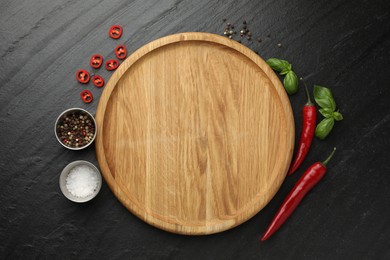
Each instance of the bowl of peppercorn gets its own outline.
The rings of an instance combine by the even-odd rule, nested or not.
[[[87,111],[81,108],[70,108],[61,113],[57,119],[55,123],[55,133],[56,137],[60,144],[66,148],[73,150],[79,150],[83,149],[87,147],[95,140],[96,134],[96,122],[93,116]]]

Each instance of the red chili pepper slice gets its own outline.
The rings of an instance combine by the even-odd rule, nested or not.
[[[310,96],[305,83],[304,84],[308,100],[306,104],[304,105],[303,110],[303,124],[302,131],[299,144],[298,149],[295,155],[294,161],[292,163],[288,172],[288,176],[292,174],[296,171],[303,161],[308,153],[311,145],[315,130],[316,126],[316,108],[310,100]]]
[[[119,64],[118,60],[109,60],[107,61],[105,66],[107,70],[111,71],[116,69],[119,65]]]
[[[96,69],[100,68],[103,63],[103,58],[100,54],[96,54],[92,56],[90,60],[90,65],[91,67]]]
[[[299,204],[305,196],[324,176],[327,170],[326,166],[327,164],[333,156],[336,150],[335,147],[333,151],[330,155],[324,162],[317,162],[310,166],[305,172],[295,185],[286,198],[279,209],[268,228],[261,239],[261,241],[265,241],[276,232],[294,211]]]
[[[112,27],[111,25],[109,32],[109,36],[114,39],[117,39],[121,37],[123,29],[122,28],[120,25],[113,25]]]
[[[88,83],[90,79],[90,75],[88,71],[80,69],[76,73],[76,78],[79,82],[84,84]]]
[[[80,96],[84,103],[91,103],[93,99],[93,97],[92,93],[88,90],[83,90],[80,94]]]
[[[125,59],[127,55],[127,51],[126,47],[122,44],[120,45],[118,45],[115,49],[115,53],[117,58],[123,60],[121,59]]]
[[[103,77],[100,76],[100,75],[96,75],[92,77],[92,81],[95,86],[99,88],[103,87],[105,82],[104,81]]]

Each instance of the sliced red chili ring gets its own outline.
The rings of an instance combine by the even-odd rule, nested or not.
[[[127,51],[126,47],[122,44],[118,45],[115,49],[115,53],[117,58],[123,60],[121,59],[125,59],[127,55]]]
[[[88,71],[80,69],[76,73],[76,78],[79,82],[84,84],[88,83],[90,79],[90,75]]]
[[[113,25],[112,27],[111,25],[109,32],[109,36],[114,39],[117,39],[121,37],[123,29],[122,28],[120,25]]]
[[[91,103],[93,99],[93,97],[92,93],[88,90],[83,90],[80,94],[80,96],[84,103]]]
[[[100,75],[96,75],[92,77],[92,81],[95,86],[99,88],[103,87],[105,82],[104,81],[103,77],[100,76]]]
[[[119,64],[118,60],[109,60],[105,63],[107,64],[105,65],[107,70],[111,71],[116,69],[119,65]]]
[[[100,68],[103,63],[103,58],[100,54],[96,54],[92,56],[90,60],[90,65],[91,67],[96,69]]]

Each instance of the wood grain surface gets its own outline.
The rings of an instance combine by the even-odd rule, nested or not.
[[[193,235],[216,233],[238,225],[254,215],[266,205],[280,187],[290,163],[294,144],[294,123],[290,103],[282,85],[272,69],[255,53],[241,44],[215,34],[199,33],[182,33],[158,39],[141,48],[128,58],[112,76],[100,99],[96,117],[98,128],[96,147],[97,157],[105,179],[116,196],[129,210],[148,223],[170,232]]]
[[[316,1],[294,0],[216,0],[16,0],[0,0],[0,259],[235,259],[293,260],[298,259],[390,259],[390,173],[390,138],[390,88],[388,83],[390,72],[390,2],[386,0],[320,0]],[[87,204],[77,205],[67,200],[62,194],[58,184],[60,173],[69,162],[84,159],[98,166],[94,145],[83,151],[70,151],[60,146],[53,133],[54,122],[62,111],[72,107],[82,107],[94,115],[104,88],[98,89],[93,84],[81,85],[74,79],[77,69],[85,69],[102,76],[107,81],[114,73],[101,68],[95,71],[90,69],[89,60],[92,54],[99,53],[106,59],[115,58],[114,48],[119,44],[125,44],[129,55],[149,42],[165,36],[182,32],[206,32],[222,35],[228,22],[241,30],[244,19],[253,35],[251,42],[237,34],[233,37],[265,59],[274,57],[288,60],[299,77],[304,77],[311,93],[314,84],[330,87],[344,119],[337,123],[325,141],[314,139],[308,156],[295,174],[285,179],[278,192],[260,212],[244,223],[227,231],[205,236],[185,236],[167,232],[146,224],[121,204],[105,181],[97,197]],[[259,239],[286,196],[305,170],[314,162],[325,159],[335,145],[337,150],[322,181],[310,192],[283,227],[266,243],[259,243]],[[289,96],[295,121],[295,140],[299,140],[302,121],[302,106],[308,101],[301,85],[297,94]],[[123,25],[123,36],[116,41],[108,37],[108,29],[114,24]],[[78,96],[84,87],[94,94],[94,102],[85,105]],[[323,117],[319,114],[317,124]]]

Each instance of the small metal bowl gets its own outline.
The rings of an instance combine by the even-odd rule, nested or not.
[[[54,130],[56,138],[61,145],[68,149],[73,150],[80,150],[85,148],[92,144],[96,137],[97,133],[97,127],[95,119],[89,112],[84,109],[80,108],[70,108],[61,113],[58,117],[55,123]],[[72,147],[68,146],[61,141],[59,135],[58,137],[57,127],[60,123],[63,117],[69,114],[76,113],[83,113],[87,115],[92,121],[94,125],[95,131],[95,132],[91,141],[86,144],[86,145],[78,147]]]
[[[81,203],[89,201],[93,199],[99,192],[101,188],[102,182],[102,177],[100,171],[91,163],[87,161],[80,160],[69,163],[69,164],[63,169],[59,179],[59,185],[61,190],[65,197],[74,202]],[[77,197],[71,194],[67,188],[66,185],[66,181],[67,177],[72,169],[77,166],[81,166],[79,165],[85,165],[93,169],[96,173],[98,177],[98,185],[97,187],[91,195],[84,197]]]

